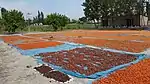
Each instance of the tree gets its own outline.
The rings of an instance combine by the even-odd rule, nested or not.
[[[7,13],[7,10],[5,8],[1,8],[1,14],[3,19],[5,17],[5,13]]]
[[[72,18],[71,23],[77,23],[77,20],[73,19]]]
[[[3,21],[1,17],[0,20],[0,31],[3,31],[4,26],[3,25]]]
[[[26,20],[26,23],[28,26],[32,24],[33,23],[31,19],[30,18]]]
[[[4,23],[4,19],[2,18],[5,18],[8,11],[4,8],[1,8],[1,21],[0,19],[1,30],[2,28],[5,29]]]
[[[4,15],[3,19],[2,17],[3,23],[6,29],[5,30],[9,32],[15,32],[17,28],[20,28],[22,31],[23,27],[24,29],[25,23],[24,17],[22,12],[17,10],[10,10],[12,11],[7,11]]]
[[[36,22],[39,26],[40,23],[44,24],[44,13],[39,11],[38,10],[38,15],[34,17],[33,18],[33,23],[36,24]]]
[[[66,16],[64,15],[59,15],[60,23],[61,29],[62,31],[64,26],[65,27],[69,22],[70,24],[70,19]]]
[[[94,22],[96,28],[97,28],[99,27],[95,24],[99,23],[99,19],[100,20],[103,22],[104,26],[108,26],[108,19],[112,18],[112,22],[113,22],[113,18],[115,17],[122,16],[131,16],[132,18],[132,15],[140,14],[145,15],[144,10],[143,3],[146,1],[144,0],[85,0],[85,1],[82,6],[84,6],[84,13],[87,19]]]
[[[45,13],[41,12],[41,23],[44,24],[44,14]]]
[[[148,18],[150,21],[150,5],[148,1],[147,3],[147,8],[146,12],[147,11]]]
[[[39,10],[38,13],[38,17],[37,15],[38,23],[39,25],[41,21],[41,14]]]
[[[56,13],[52,13],[54,14],[47,15],[46,20],[46,24],[51,25],[52,25],[52,26],[56,32],[58,29],[59,28],[61,28],[62,31],[62,28],[66,26],[66,24],[68,24],[70,20],[69,19],[67,16]]]
[[[33,18],[33,24],[39,23],[38,22],[38,17],[36,16],[34,17]]]
[[[87,19],[94,22],[96,28],[98,28],[98,27],[97,23],[98,25],[102,16],[100,8],[101,9],[102,9],[101,6],[102,8],[101,3],[102,0],[85,0],[85,2],[81,5],[84,6],[84,13]],[[103,7],[104,7],[104,6],[103,5]]]
[[[87,18],[86,17],[82,17],[78,19],[80,20],[78,21],[81,21],[85,23],[86,21],[87,23]]]

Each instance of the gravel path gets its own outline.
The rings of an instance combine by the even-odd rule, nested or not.
[[[39,73],[33,69],[33,68],[38,65],[37,64],[35,60],[31,57],[27,56],[23,56],[19,53],[18,53],[16,49],[12,48],[6,44],[4,43],[0,43],[0,84],[62,84],[64,83],[61,83],[57,82],[52,79],[47,79],[49,78],[44,77]],[[64,84],[88,84],[88,82],[91,80],[85,79],[80,79],[72,77],[71,76],[72,80]],[[28,69],[27,67],[28,65]]]

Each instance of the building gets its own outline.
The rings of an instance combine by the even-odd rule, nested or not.
[[[150,26],[150,20],[149,22],[150,17],[148,17],[149,13],[148,15],[147,11],[148,13],[147,8],[149,8],[150,4],[149,5],[149,1],[145,0],[145,3],[143,3],[145,15],[143,16],[144,15],[135,14],[137,15],[124,16],[120,16],[112,18],[110,18],[107,20],[102,20],[103,27],[104,26],[128,26],[126,27],[133,26]]]
[[[148,24],[148,17],[140,15],[136,15],[132,16],[122,16],[118,17],[111,19],[113,18],[109,19],[108,20],[108,24],[107,21],[104,20],[102,21],[104,25],[102,26],[147,26]]]

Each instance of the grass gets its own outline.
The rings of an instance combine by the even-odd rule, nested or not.
[[[66,29],[90,29],[88,28],[93,29],[95,28],[94,24],[85,24],[87,23],[83,24],[78,24],[74,23],[72,24],[68,24],[66,27]]]
[[[66,25],[67,26],[62,29],[65,30],[79,29],[94,30],[143,30],[143,28],[131,28],[133,29],[129,28],[131,29],[127,28],[101,28],[103,27],[96,29],[98,28],[95,28],[94,24],[86,24],[88,23],[81,24],[74,23],[70,24]],[[22,31],[19,29],[16,30],[16,32],[25,32],[23,33],[32,32],[54,32],[54,28],[53,30],[52,26],[45,25],[35,26],[32,25],[32,26],[25,27]],[[0,27],[0,34],[3,34],[4,32]],[[62,31],[60,28],[56,31]]]
[[[54,28],[53,30],[52,26],[44,25],[40,25],[42,26],[29,26],[25,28],[24,28],[23,32],[29,32],[29,28],[30,28],[30,32],[54,32]],[[67,30],[78,29],[94,29],[94,25],[92,24],[67,24],[69,25],[65,25],[67,26],[63,28],[63,30]],[[60,27],[57,31],[61,31]],[[19,29],[19,31],[20,31],[20,30]]]
[[[26,32],[30,32],[28,31],[33,32],[43,32],[54,31],[52,27],[47,25],[43,25],[45,26],[42,25],[40,26],[29,26],[23,29],[25,30],[22,31]]]

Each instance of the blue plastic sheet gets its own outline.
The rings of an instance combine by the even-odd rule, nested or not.
[[[3,41],[0,37],[0,42],[4,42]]]
[[[54,69],[69,75],[80,78],[84,78],[95,79],[107,76],[108,75],[113,72],[122,68],[124,68],[131,65],[132,64],[134,64],[140,61],[145,58],[145,54],[135,54],[134,56],[138,57],[137,58],[135,61],[125,64],[117,66],[114,67],[105,71],[98,72],[88,76],[84,74],[81,74],[77,72],[72,72],[74,71],[67,70],[60,66],[57,66],[53,64],[46,63],[47,64],[53,68]],[[84,45],[73,44],[65,43],[65,44],[54,47],[43,48],[37,49],[26,50],[22,50],[12,45],[9,46],[12,46],[18,49],[19,52],[21,52],[21,54],[25,55],[32,56],[36,59],[37,59],[37,62],[41,64],[45,64],[45,62],[42,61],[42,58],[33,56],[35,55],[41,53],[51,52],[55,52],[65,50],[69,50],[77,48],[88,47]],[[122,52],[124,53],[122,54],[130,54],[128,53]]]

